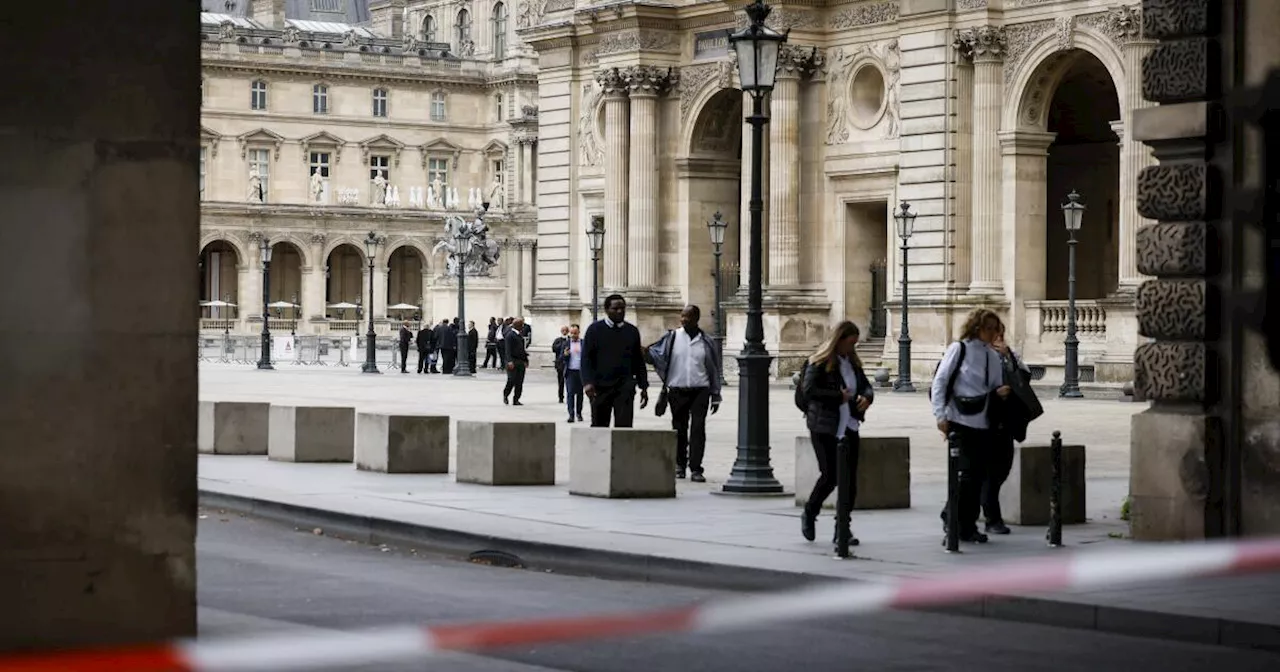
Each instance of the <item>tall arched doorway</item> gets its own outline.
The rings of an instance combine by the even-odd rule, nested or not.
[[[301,305],[302,289],[302,254],[300,249],[291,242],[278,242],[272,245],[272,253],[269,274],[268,303],[278,304],[269,310],[272,317],[297,321],[301,314],[299,308],[286,308],[282,304]]]
[[[1047,131],[1057,134],[1048,149],[1046,177],[1045,299],[1066,300],[1068,292],[1068,240],[1061,209],[1071,191],[1076,191],[1087,208],[1081,230],[1077,234],[1076,297],[1082,300],[1105,298],[1116,290],[1118,279],[1119,232],[1120,140],[1112,125],[1122,120],[1116,87],[1104,64],[1090,53],[1079,50],[1073,52],[1047,109]]]
[[[421,252],[411,245],[404,245],[393,250],[388,260],[387,288],[388,306],[399,305],[413,305],[418,307],[417,314],[421,313],[424,298],[423,275],[425,260]]]
[[[711,308],[703,311],[708,327],[714,327],[715,258],[707,224],[718,211],[727,224],[721,249],[721,296],[727,300],[738,287],[739,248],[743,219],[747,213],[742,195],[742,166],[743,92],[735,88],[723,88],[710,96],[700,109],[691,129],[686,157],[678,161],[684,221],[680,234],[684,238],[680,247],[687,250],[686,264],[689,302]]]
[[[200,300],[202,304],[215,301],[237,304],[237,307],[202,307],[201,318],[207,320],[229,320],[238,316],[237,309],[239,302],[239,266],[241,261],[235,247],[223,240],[215,240],[206,245],[199,255],[200,271]]]
[[[331,251],[326,261],[326,280],[325,315],[331,319],[354,319],[356,314],[353,309],[333,309],[329,306],[343,303],[357,305],[363,305],[364,254],[352,244],[340,244]]]

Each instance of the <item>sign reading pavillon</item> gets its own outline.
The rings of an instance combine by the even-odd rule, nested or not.
[[[728,52],[728,37],[731,31],[726,29],[695,33],[694,58],[700,58],[725,56]]]

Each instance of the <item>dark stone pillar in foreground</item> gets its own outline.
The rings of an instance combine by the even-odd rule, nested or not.
[[[195,337],[197,318],[199,63],[198,3],[190,0],[45,1],[7,6],[0,28],[0,246],[6,257],[0,265],[0,597],[0,651],[135,641],[195,634],[196,378]]]

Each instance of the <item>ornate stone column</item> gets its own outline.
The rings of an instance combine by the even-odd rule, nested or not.
[[[749,247],[751,221],[749,208],[752,173],[751,157],[752,153],[752,126],[744,121],[742,135],[740,190],[741,194],[739,220],[741,224],[739,239],[740,266],[739,287],[744,297],[748,286],[750,262]],[[770,164],[771,158],[769,136],[765,134],[762,152],[762,179],[766,189],[770,182]],[[762,240],[768,240],[770,209],[770,195],[766,190],[762,213]],[[769,247],[766,243],[762,252],[762,282],[767,286],[770,280],[769,271]],[[752,94],[743,92],[743,109],[745,114],[749,114],[753,104]],[[765,100],[765,108],[769,109],[769,101]]]
[[[970,256],[973,221],[973,142],[973,99],[974,73],[971,43],[959,34],[952,45],[958,52],[955,77],[956,85],[956,116],[957,134],[955,145],[957,172],[954,196],[954,219],[952,273],[951,279],[957,292],[962,293],[967,292],[971,276],[971,265]],[[891,209],[897,205],[890,202]]]
[[[302,309],[300,314],[303,319],[323,319],[326,313],[325,298],[326,276],[325,278],[326,260],[323,256],[324,245],[327,237],[322,233],[316,233],[311,236],[308,256],[311,262],[309,267],[303,269],[303,276]]]
[[[1145,168],[1157,164],[1149,147],[1133,138],[1131,120],[1134,111],[1154,105],[1143,98],[1141,75],[1143,59],[1151,52],[1157,42],[1142,37],[1141,15],[1139,5],[1118,7],[1110,11],[1107,18],[1109,29],[1120,43],[1124,64],[1125,80],[1124,89],[1121,93],[1122,133],[1120,137],[1120,165],[1118,279],[1118,293],[1133,293],[1144,279],[1137,266],[1136,243],[1138,229],[1153,221],[1142,217],[1138,209],[1137,189],[1138,175]]]
[[[255,331],[249,325],[251,320],[255,318],[260,322],[263,310],[262,293],[262,272],[261,254],[259,246],[264,234],[255,231],[250,233],[248,237],[248,258],[247,271],[239,288],[238,316],[246,331]]]
[[[629,210],[627,224],[627,239],[628,287],[652,288],[658,284],[659,190],[658,161],[659,148],[658,129],[658,98],[669,90],[675,78],[674,72],[668,68],[641,65],[627,68],[622,71],[630,95],[630,143],[628,181]]]
[[[770,173],[768,199],[770,203],[768,246],[770,251],[768,263],[770,286],[795,286],[799,284],[799,269],[800,243],[799,239],[800,197],[799,90],[801,78],[807,75],[813,64],[813,48],[796,45],[784,44],[780,50],[776,83],[771,96],[769,132],[771,152],[769,157]]]
[[[1003,27],[984,26],[960,32],[959,40],[965,44],[973,59],[972,176],[972,222],[970,242],[971,275],[969,294],[988,295],[1002,294],[1002,268],[1001,257],[1002,167],[1001,144],[997,134],[1000,130],[1003,99],[1003,61],[1006,50],[1006,35]]]
[[[603,288],[616,289],[625,287],[627,283],[628,237],[628,217],[627,200],[629,157],[629,141],[627,84],[618,68],[609,68],[597,73],[596,78],[603,91],[605,110],[605,222]]]
[[[525,307],[532,302],[535,291],[536,271],[535,273],[536,247],[535,241],[523,241],[521,248],[522,263],[521,296],[518,315],[525,315]]]
[[[521,161],[521,170],[520,175],[522,202],[529,205],[536,205],[536,163],[537,159],[536,148],[537,140],[531,137],[522,137],[519,146]]]

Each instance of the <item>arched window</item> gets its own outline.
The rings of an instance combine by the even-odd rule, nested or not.
[[[467,46],[471,40],[471,20],[469,11],[465,8],[458,11],[455,27],[456,52],[462,54],[466,51]]]
[[[436,38],[436,25],[433,17],[429,15],[423,19],[422,26],[422,40],[425,42],[434,42]]]
[[[504,2],[497,2],[493,7],[492,19],[493,27],[493,41],[492,46],[494,59],[499,60],[504,59],[506,55],[506,40],[507,10]]]

